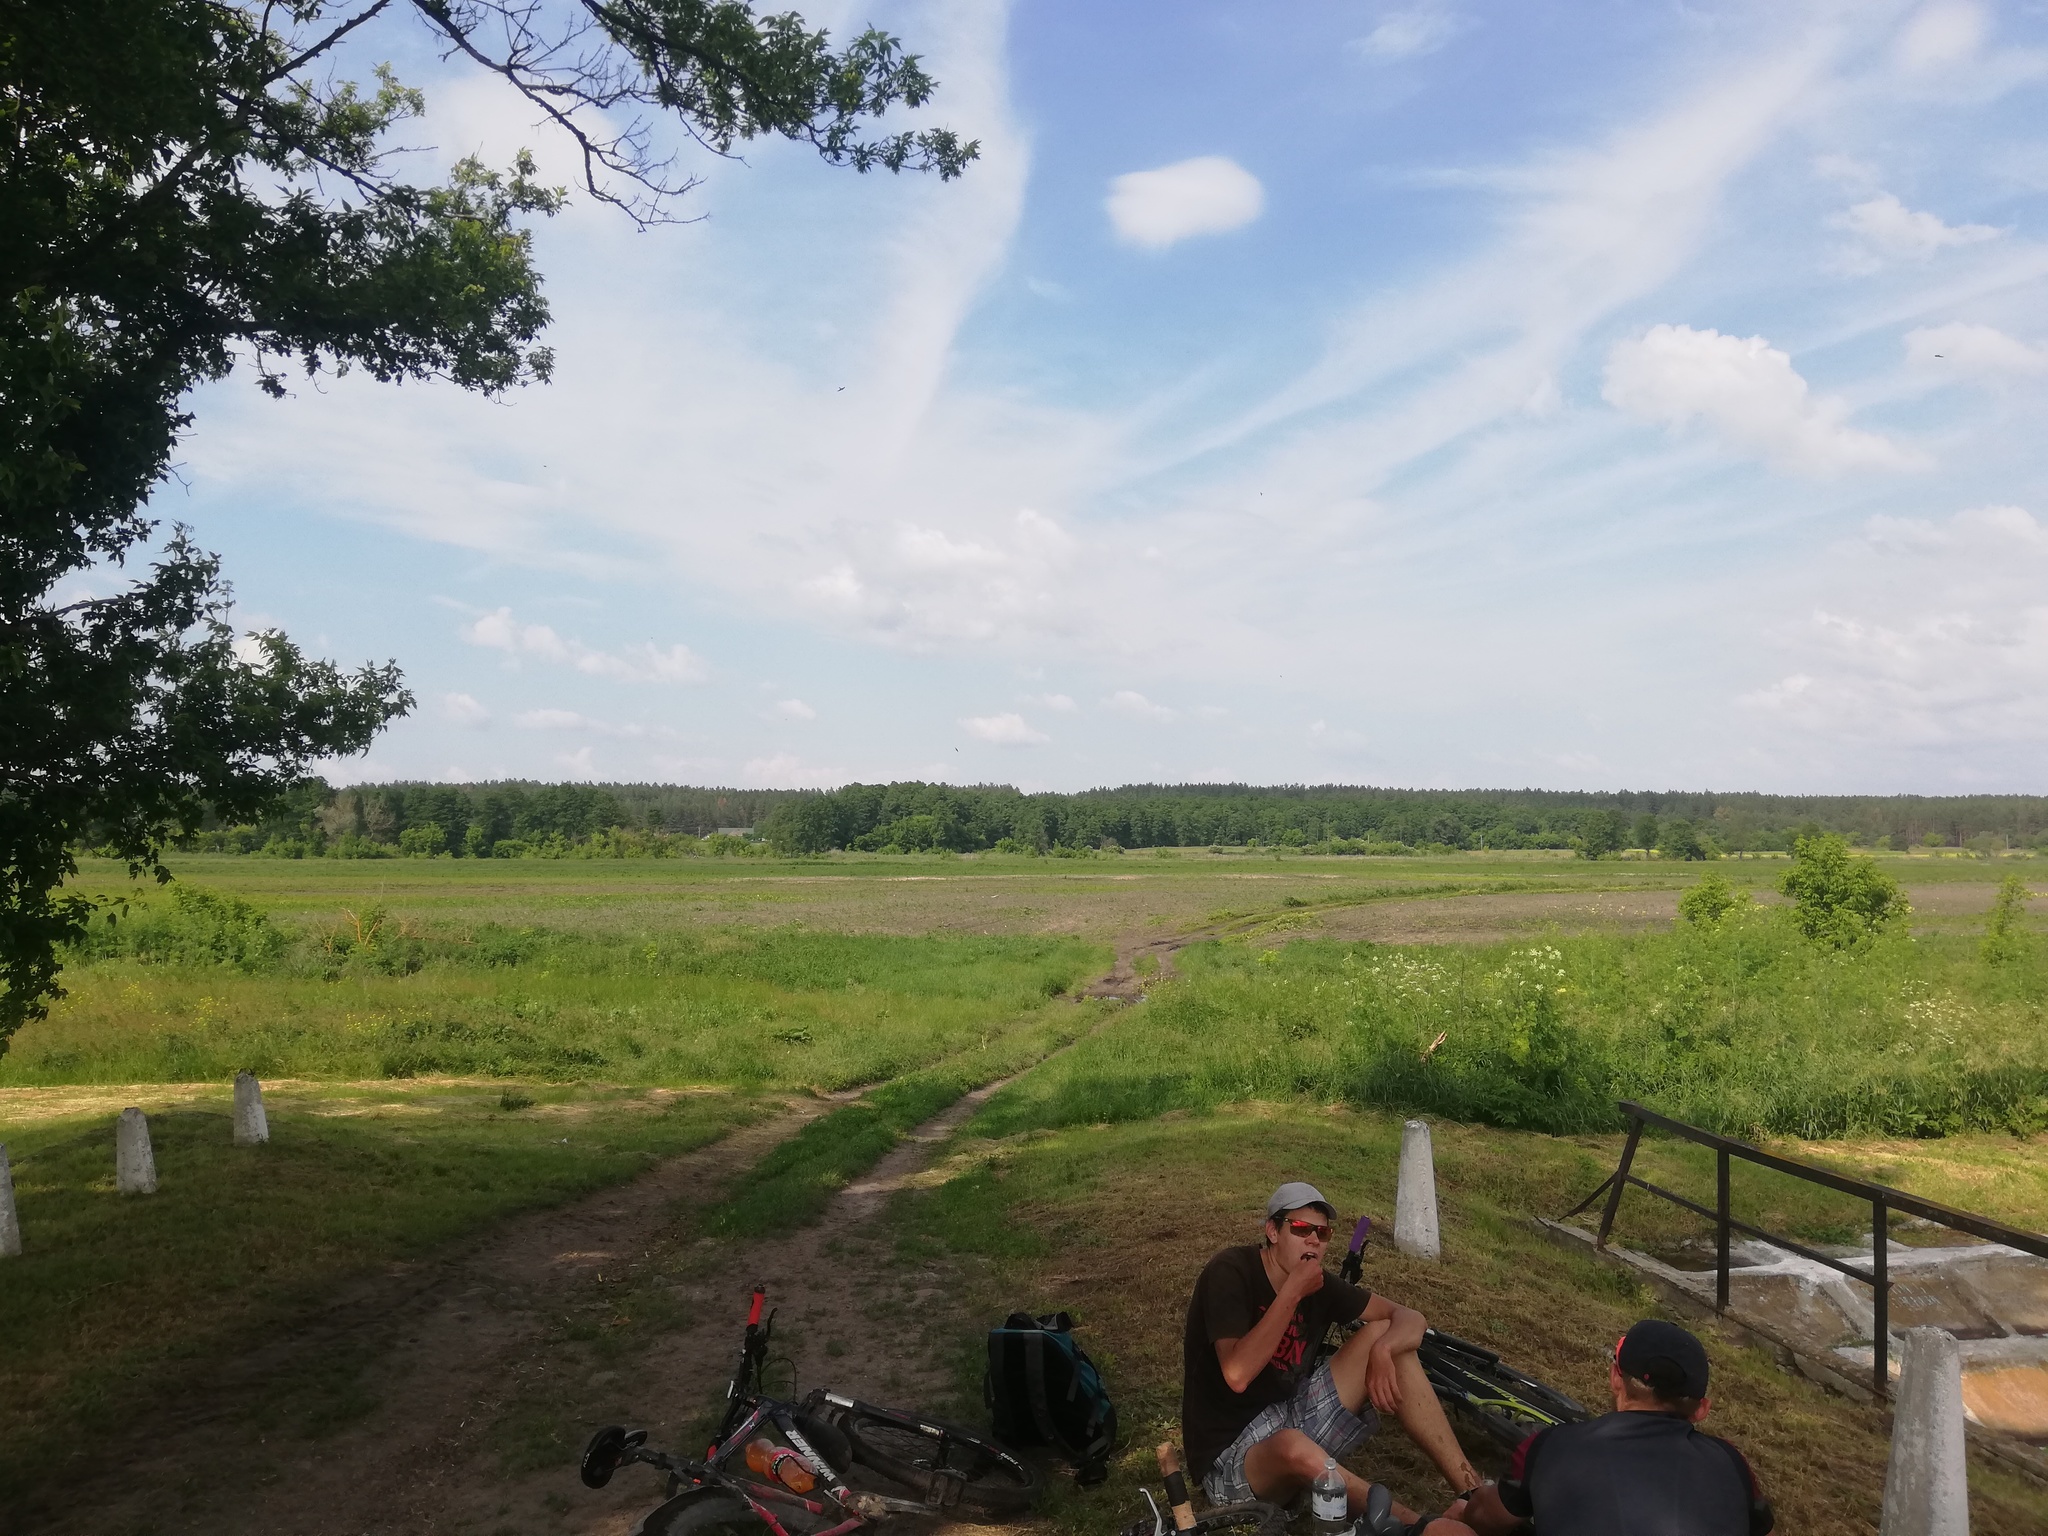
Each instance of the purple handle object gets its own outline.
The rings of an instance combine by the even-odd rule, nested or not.
[[[1361,1255],[1366,1243],[1372,1219],[1369,1215],[1360,1218],[1355,1227],[1347,1250],[1353,1255]]]

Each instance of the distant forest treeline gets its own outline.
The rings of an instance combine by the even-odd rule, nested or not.
[[[1574,849],[1595,856],[1631,847],[1655,847],[1679,857],[1784,849],[1803,830],[1839,831],[1861,847],[2048,847],[2048,796],[1779,796],[1751,793],[1404,790],[1345,786],[1135,785],[1070,794],[1024,794],[1008,786],[848,785],[833,791],[756,791],[639,784],[394,784],[341,789],[310,779],[261,825],[205,828],[186,843],[187,848],[291,856],[659,856],[850,850],[1071,852],[1115,848],[1265,845],[1329,853],[1395,853],[1424,849]]]

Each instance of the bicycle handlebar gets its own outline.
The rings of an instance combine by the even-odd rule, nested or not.
[[[753,1290],[747,1323],[750,1328],[756,1326],[760,1323],[765,1297],[765,1287],[758,1283]]]

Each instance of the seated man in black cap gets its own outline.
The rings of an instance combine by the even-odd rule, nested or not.
[[[1617,1343],[1609,1374],[1615,1411],[1587,1422],[1546,1428],[1531,1436],[1517,1451],[1506,1479],[1478,1490],[1461,1515],[1482,1536],[1506,1536],[1532,1519],[1539,1532],[1593,1536],[1764,1536],[1773,1528],[1774,1516],[1745,1458],[1733,1445],[1696,1427],[1708,1414],[1709,1364],[1698,1338],[1675,1324],[1652,1318],[1638,1323]]]
[[[1339,1462],[1378,1428],[1377,1410],[1397,1414],[1405,1430],[1461,1495],[1479,1484],[1415,1355],[1427,1325],[1423,1315],[1327,1274],[1321,1261],[1330,1241],[1335,1207],[1310,1184],[1294,1182],[1281,1185],[1268,1201],[1263,1242],[1222,1250],[1202,1270],[1189,1305],[1184,1336],[1183,1434],[1189,1467],[1215,1505],[1255,1498],[1286,1504],[1310,1485],[1330,1460]],[[1329,1327],[1361,1320],[1365,1323],[1329,1361],[1316,1365],[1316,1351]],[[1364,1512],[1371,1484],[1344,1470],[1351,1512]],[[1438,1536],[1466,1529],[1439,1521]],[[1403,1524],[1416,1518],[1395,1506]]]

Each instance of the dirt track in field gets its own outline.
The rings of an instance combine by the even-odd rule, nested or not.
[[[632,1184],[514,1223],[464,1254],[379,1276],[283,1340],[254,1347],[173,1407],[96,1449],[89,1474],[68,1485],[63,1507],[13,1512],[6,1530],[60,1533],[208,1532],[210,1536],[391,1536],[457,1532],[484,1536],[619,1536],[662,1495],[659,1476],[628,1467],[601,1493],[584,1489],[561,1453],[607,1421],[649,1428],[655,1443],[687,1448],[730,1373],[752,1281],[765,1280],[777,1307],[776,1353],[793,1360],[801,1387],[829,1384],[879,1402],[942,1407],[954,1380],[947,1353],[962,1327],[945,1273],[932,1266],[905,1269],[877,1219],[891,1191],[916,1176],[942,1141],[999,1085],[989,1085],[922,1126],[837,1199],[823,1222],[782,1235],[768,1210],[758,1233],[725,1240],[689,1236],[691,1213],[728,1195],[736,1176],[831,1103],[793,1100],[778,1115],[666,1163]],[[346,1427],[316,1438],[282,1437],[238,1411],[245,1392],[314,1371],[351,1349],[373,1355],[359,1382],[374,1404]],[[635,1349],[606,1348],[604,1334],[630,1312],[654,1306],[666,1309]]]

